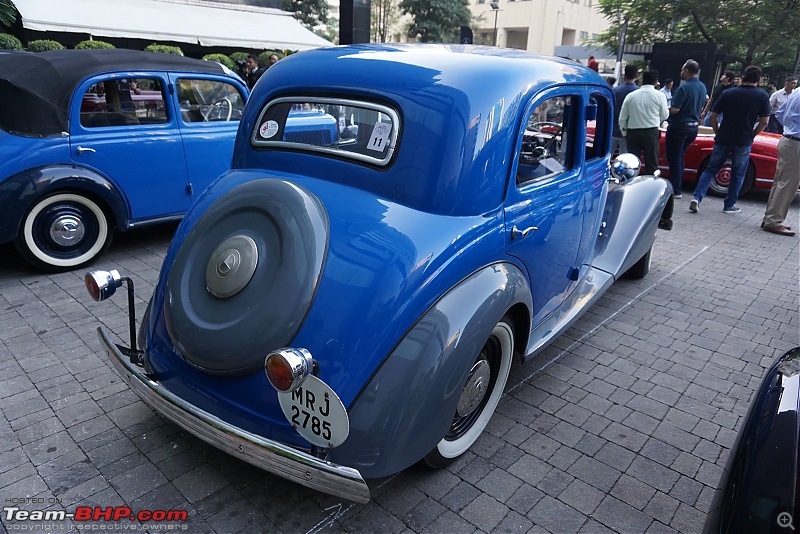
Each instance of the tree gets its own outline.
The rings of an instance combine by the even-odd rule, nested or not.
[[[0,26],[9,27],[16,21],[18,14],[16,7],[11,0],[0,0]]]
[[[328,22],[328,4],[326,0],[282,0],[282,10],[294,13],[296,18],[305,26],[312,31],[317,29]]]
[[[413,19],[408,28],[409,37],[419,37],[420,42],[459,42],[460,27],[469,25],[472,19],[467,0],[401,0],[400,8],[403,13],[411,15]]]
[[[371,17],[370,21],[371,39],[372,42],[384,43],[390,40],[390,30],[395,27],[400,17],[400,11],[399,0],[371,0]]]
[[[629,20],[626,44],[643,44],[657,42],[704,42],[716,44],[719,52],[729,55],[743,67],[756,64],[764,68],[792,65],[799,44],[797,30],[800,26],[800,0],[708,0],[701,2],[694,0],[678,0],[671,2],[660,0],[599,0],[599,11],[613,23],[610,29],[597,38],[595,42],[616,51],[622,19],[627,16]]]

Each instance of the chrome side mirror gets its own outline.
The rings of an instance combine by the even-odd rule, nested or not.
[[[630,153],[623,153],[611,162],[610,171],[613,178],[620,182],[632,179],[639,175],[641,162],[638,157]]]

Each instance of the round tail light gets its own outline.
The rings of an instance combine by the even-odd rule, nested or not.
[[[106,299],[113,295],[116,289],[121,286],[122,282],[119,272],[115,270],[107,271],[99,270],[95,270],[86,273],[84,279],[85,285],[90,296],[95,301],[101,301]]]
[[[266,374],[272,386],[279,392],[290,392],[299,387],[312,370],[313,366],[313,358],[308,350],[301,348],[281,348],[272,352],[266,357],[264,366]]]

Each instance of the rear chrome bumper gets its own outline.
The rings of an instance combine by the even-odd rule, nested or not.
[[[111,357],[111,362],[119,375],[142,400],[157,412],[204,441],[242,460],[273,474],[316,490],[361,503],[367,503],[370,499],[370,490],[358,470],[328,462],[283,444],[270,440],[234,426],[176,396],[157,382],[147,377],[140,368],[132,364],[111,339],[105,327],[99,327],[98,332],[102,345]]]

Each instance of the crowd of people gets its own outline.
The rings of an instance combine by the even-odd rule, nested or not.
[[[634,65],[626,65],[623,82],[613,87],[616,104],[611,150],[633,153],[643,159],[645,174],[652,174],[657,170],[660,135],[659,126],[666,120],[665,148],[674,200],[683,197],[684,154],[697,136],[700,125],[711,126],[715,135],[714,146],[704,170],[698,178],[689,207],[690,212],[699,213],[701,204],[713,179],[727,161],[731,160],[731,177],[723,207],[723,213],[734,214],[742,211],[736,204],[746,174],[754,138],[763,131],[782,134],[778,147],[778,164],[761,226],[764,231],[787,236],[796,235],[791,227],[784,224],[791,203],[800,185],[800,91],[796,91],[797,77],[786,77],[783,88],[772,91],[761,88],[762,69],[757,66],[747,66],[740,76],[729,70],[725,71],[709,96],[706,86],[699,80],[700,64],[690,59],[683,64],[680,75],[682,82],[673,94],[671,79],[666,79],[659,90],[659,73],[654,70],[643,71],[640,86],[638,68]]]
[[[278,62],[279,58],[277,54],[274,53],[268,56],[268,65],[261,67],[258,56],[251,54],[247,56],[244,72],[244,79],[249,89],[252,90],[256,83],[267,69]]]

